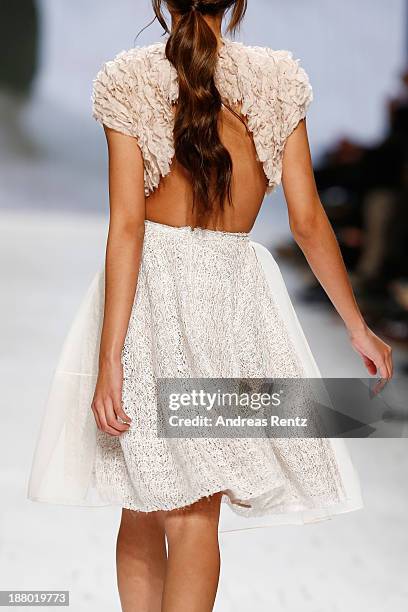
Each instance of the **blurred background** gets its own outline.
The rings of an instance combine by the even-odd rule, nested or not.
[[[149,0],[118,0],[114,3],[91,0],[2,0],[0,7],[0,265],[3,289],[0,316],[1,420],[0,589],[70,589],[72,610],[105,612],[120,609],[115,584],[114,546],[119,517],[118,509],[68,508],[35,504],[24,499],[28,472],[48,387],[68,326],[97,268],[103,263],[108,217],[106,145],[102,129],[91,117],[92,80],[103,63],[125,48],[156,42],[163,33],[157,23],[136,34],[154,18]],[[370,326],[394,347],[396,376],[408,379],[408,137],[408,2],[404,0],[249,0],[248,19],[237,38],[245,43],[292,50],[309,74],[315,95],[307,120],[318,188],[340,244],[360,306]],[[276,528],[222,536],[223,566],[216,611],[354,612],[369,604],[372,612],[401,612],[408,607],[408,589],[403,580],[408,548],[406,476],[408,465],[406,440],[356,439],[348,443],[362,482],[366,509],[318,525]],[[303,256],[290,237],[284,198],[280,189],[266,199],[252,236],[267,246],[278,260],[297,312],[322,373],[329,377],[364,377],[366,372],[357,354],[351,350],[342,324],[307,268]]]

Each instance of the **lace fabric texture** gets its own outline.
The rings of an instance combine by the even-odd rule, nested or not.
[[[252,132],[258,160],[262,162],[265,174],[268,180],[267,193],[271,193],[281,181],[283,152],[286,140],[297,125],[306,115],[309,106],[313,99],[313,91],[307,74],[290,51],[253,46],[223,38],[223,44],[220,49],[216,73],[216,84],[223,98],[233,105],[240,103],[242,113],[247,119],[248,128]],[[144,160],[145,170],[145,193],[147,197],[159,184],[161,179],[169,173],[174,155],[172,105],[178,98],[178,82],[177,71],[165,56],[165,42],[159,42],[151,45],[122,51],[113,59],[104,64],[94,79],[92,95],[92,114],[97,121],[123,133],[137,138]]]
[[[130,430],[116,439],[98,430],[95,470],[96,486],[108,500],[117,499],[119,491],[124,507],[145,512],[183,507],[202,497],[222,490],[227,492],[226,500],[242,514],[254,516],[273,511],[283,511],[290,507],[311,508],[340,501],[344,495],[341,479],[329,441],[325,439],[165,439],[157,437],[157,377],[303,377],[305,371],[285,328],[283,320],[270,292],[247,235],[168,226],[147,222],[140,279],[122,355],[124,369],[123,404],[125,412],[133,419]]]

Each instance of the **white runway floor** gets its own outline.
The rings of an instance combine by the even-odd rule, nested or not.
[[[13,212],[0,212],[1,324],[1,420],[0,589],[69,589],[73,612],[113,612],[120,609],[116,588],[114,552],[119,509],[86,509],[38,504],[25,499],[29,466],[50,378],[67,328],[80,300],[104,254],[106,221],[95,215]],[[362,481],[365,509],[317,525],[272,528],[222,535],[222,576],[216,607],[217,612],[362,612],[404,612],[408,605],[408,588],[406,580],[408,565],[407,492],[408,440],[370,440],[349,440],[352,456]],[[294,303],[323,374],[329,376],[365,376],[358,357],[349,347],[343,330],[326,311],[311,311]],[[296,286],[296,278],[292,272],[282,269],[290,289]],[[266,226],[259,225],[254,236],[261,241],[266,235]],[[274,240],[280,235],[275,226]]]

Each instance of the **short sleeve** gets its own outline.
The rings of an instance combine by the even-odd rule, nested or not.
[[[130,136],[135,136],[135,129],[131,107],[127,74],[127,64],[124,57],[124,51],[113,59],[105,63],[99,71],[93,81],[92,98],[92,115],[99,123]]]
[[[278,73],[278,96],[280,104],[281,118],[281,141],[283,144],[297,126],[301,120],[305,118],[309,107],[313,99],[313,90],[308,76],[304,68],[300,65],[299,60],[295,60],[292,53],[288,51],[282,51]]]

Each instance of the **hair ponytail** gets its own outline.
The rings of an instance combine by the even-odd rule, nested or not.
[[[218,58],[217,38],[202,15],[218,15],[233,7],[233,11],[228,31],[237,29],[246,11],[247,0],[164,0],[170,10],[178,13],[180,17],[169,36],[166,47],[166,56],[178,72],[179,96],[175,114],[174,129],[175,157],[190,174],[193,192],[193,206],[196,210],[197,220],[205,220],[217,206],[223,211],[226,198],[231,205],[232,158],[220,139],[218,129],[219,114],[222,108],[221,96],[216,86],[214,77]],[[161,11],[162,0],[152,0],[155,14],[165,31],[170,33]]]

